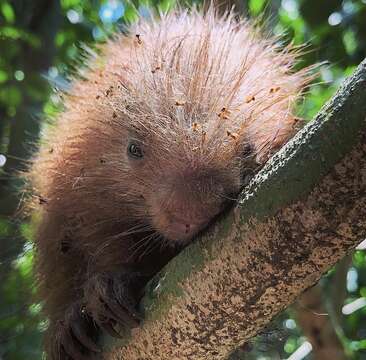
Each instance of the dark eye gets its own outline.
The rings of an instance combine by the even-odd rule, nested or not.
[[[135,159],[139,159],[143,158],[144,155],[143,152],[141,145],[135,142],[130,142],[128,145],[127,152],[129,156]]]

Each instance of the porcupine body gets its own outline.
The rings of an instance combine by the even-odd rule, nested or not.
[[[91,60],[81,79],[75,79],[69,92],[64,95],[64,110],[57,117],[56,124],[47,131],[28,175],[34,194],[34,204],[40,216],[36,237],[36,255],[39,290],[50,325],[46,335],[46,351],[50,360],[89,359],[98,353],[96,338],[100,328],[115,336],[115,325],[131,327],[139,323],[136,305],[145,282],[200,231],[236,197],[246,178],[257,169],[294,134],[297,121],[291,110],[309,80],[309,71],[295,72],[296,51],[278,46],[273,39],[262,37],[259,31],[247,22],[234,20],[232,15],[219,17],[210,9],[205,15],[195,10],[172,12],[158,20],[143,20],[131,27],[130,35],[119,35],[101,47],[101,54]]]

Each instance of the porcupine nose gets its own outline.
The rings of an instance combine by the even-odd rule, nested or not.
[[[223,208],[225,201],[225,187],[220,178],[211,176],[199,176],[190,174],[190,176],[180,177],[178,181],[176,177],[166,188],[162,187],[160,192],[156,195],[160,198],[161,204],[164,204],[164,211],[159,211],[159,216],[155,218],[155,226],[159,232],[169,239],[180,242],[184,242],[188,241],[207,226],[210,222]]]
[[[167,215],[167,225],[166,232],[169,238],[173,240],[187,240],[191,238],[208,224],[210,218],[208,217],[201,220],[191,219],[186,219],[175,216]]]
[[[172,218],[171,216],[170,221],[170,226],[172,230],[179,234],[181,234],[184,236],[189,236],[190,234],[194,234],[197,232],[206,225],[207,221],[207,219],[198,220],[196,219],[187,219],[174,217]]]

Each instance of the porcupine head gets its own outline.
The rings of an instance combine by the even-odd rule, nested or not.
[[[63,211],[81,214],[85,218],[121,222],[150,229],[154,233],[149,240],[166,244],[186,243],[223,209],[228,200],[235,198],[247,175],[251,173],[294,134],[296,119],[292,113],[293,107],[308,79],[308,71],[293,72],[297,54],[288,48],[282,49],[271,39],[261,38],[257,30],[245,21],[236,22],[232,16],[218,18],[211,10],[204,16],[194,11],[190,14],[184,11],[163,16],[159,21],[143,20],[131,28],[129,37],[118,36],[102,47],[102,57],[92,60],[84,80],[76,80],[65,100],[65,110],[59,117],[57,126],[49,134],[45,145],[41,150],[35,172],[39,174],[37,187],[48,202],[62,197]]]

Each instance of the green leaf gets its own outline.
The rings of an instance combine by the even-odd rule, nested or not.
[[[7,38],[15,40],[21,38],[21,31],[18,29],[14,27],[10,26],[5,26],[1,28],[0,29],[0,39],[3,38]]]
[[[349,55],[353,55],[357,49],[358,44],[356,38],[355,33],[351,30],[346,30],[343,35],[343,42],[346,50]]]
[[[0,70],[0,83],[3,83],[7,81],[8,77],[7,71],[6,73],[4,70]]]
[[[11,227],[8,220],[4,218],[0,218],[0,237],[4,237],[9,235],[11,231]]]
[[[19,105],[22,99],[22,96],[20,91],[16,86],[10,85],[12,86],[5,87],[1,89],[0,94],[0,101],[4,102],[5,103],[9,106],[15,106],[15,107]]]
[[[127,24],[135,22],[138,18],[138,14],[133,6],[129,5],[127,5],[125,9],[124,17],[123,18],[124,20]]]
[[[362,350],[366,349],[366,340],[363,340],[359,341],[352,341],[350,344],[351,349],[354,350],[359,350],[363,349]]]
[[[297,344],[296,338],[292,337],[288,338],[284,346],[284,348],[285,352],[290,354],[296,350]]]
[[[164,13],[168,12],[168,11],[174,7],[175,3],[175,1],[173,0],[163,0],[159,3],[158,7],[159,11],[163,12]]]
[[[3,26],[5,27],[0,27],[0,39],[22,40],[28,43],[32,46],[38,49],[41,45],[40,39],[35,35],[29,32],[17,28],[13,26]]]
[[[250,0],[248,5],[250,14],[253,16],[257,16],[261,11],[264,8],[266,0]]]
[[[0,6],[1,6],[1,11],[5,19],[8,23],[14,23],[15,19],[15,14],[13,9],[11,5],[7,2],[3,2]]]
[[[366,287],[362,287],[360,290],[360,295],[365,298],[366,298]]]
[[[29,313],[33,316],[40,314],[41,310],[41,305],[38,303],[34,303],[30,305],[28,309]]]
[[[22,237],[31,242],[34,236],[34,230],[33,226],[29,223],[22,223],[20,226],[20,230]]]
[[[355,252],[353,255],[353,263],[356,267],[360,268],[362,267],[366,267],[366,257],[364,251],[355,251]]]
[[[15,266],[22,278],[28,279],[31,274],[32,274],[33,256],[33,251],[29,250],[19,256],[15,263]]]
[[[81,4],[83,2],[80,0],[61,0],[61,5],[63,9],[69,9],[76,6]]]
[[[66,38],[66,36],[65,32],[59,31],[61,32],[58,32],[55,38],[55,44],[57,47],[61,47],[65,42]]]

